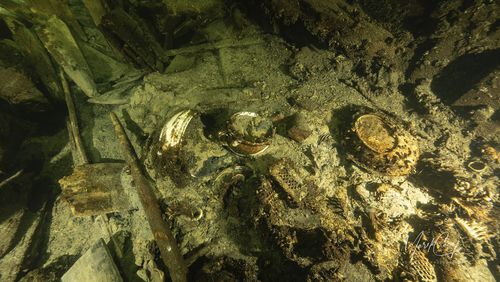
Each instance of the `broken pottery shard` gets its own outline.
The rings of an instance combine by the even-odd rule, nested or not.
[[[44,45],[57,63],[63,68],[66,73],[81,89],[88,97],[95,97],[98,93],[95,82],[94,82],[92,73],[77,43],[65,23],[56,17],[53,16],[46,21],[43,27],[38,27],[37,32]]]
[[[125,194],[121,185],[121,175],[124,165],[121,163],[103,163],[99,164],[88,164],[77,166],[71,175],[65,177],[59,180],[59,182],[63,189],[62,194],[65,200],[67,200],[71,206],[73,214],[80,216],[96,215],[104,213],[125,210],[129,208],[128,198]]]
[[[102,238],[97,243],[90,248],[83,256],[79,258],[77,262],[62,276],[61,281],[66,282],[120,282],[124,280],[121,277],[117,267],[113,260],[111,255]]]

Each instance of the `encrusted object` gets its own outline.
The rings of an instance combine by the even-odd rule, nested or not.
[[[198,112],[189,109],[175,112],[167,121],[161,129],[156,143],[153,147],[153,154],[152,159],[157,172],[161,176],[170,176],[171,180],[179,186],[183,186],[195,179],[201,179],[227,166],[230,161],[226,158],[227,152],[216,143],[212,142],[206,138],[204,130],[205,127]]]
[[[461,201],[479,204],[491,204],[492,200],[496,197],[496,188],[498,185],[495,177],[489,177],[487,172],[490,168],[485,168],[484,173],[472,172],[464,166],[453,166],[454,161],[444,157],[428,156],[420,160],[419,165],[419,177],[423,182],[425,186],[444,195],[454,198],[460,198]]]
[[[357,230],[360,232],[362,253],[365,263],[372,267],[377,278],[382,281],[390,280],[394,279],[393,275],[399,264],[401,253],[399,246],[400,237],[396,235],[401,233],[401,224],[388,223],[387,215],[380,210],[376,209],[370,209],[367,214],[368,222],[367,226],[364,227],[363,231]]]
[[[453,211],[459,216],[464,216],[471,219],[479,221],[490,222],[490,213],[493,207],[493,206],[490,202],[485,205],[484,204],[472,203],[466,201],[456,197],[452,197],[451,200]]]
[[[489,201],[488,192],[486,189],[487,186],[486,183],[482,183],[477,179],[472,178],[462,174],[456,173],[455,176],[455,182],[453,186],[454,192],[464,198],[470,201]]]
[[[263,117],[256,113],[252,112],[237,112],[231,116],[228,122],[226,131],[223,135],[229,149],[239,155],[257,155],[265,151],[271,145],[275,130],[271,120]]]
[[[343,140],[344,145],[348,153],[349,158],[361,167],[391,176],[397,176],[406,175],[412,172],[415,167],[420,154],[417,141],[413,136],[400,125],[398,121],[382,113],[369,112],[362,110],[354,112],[351,122],[345,133]]]
[[[459,227],[467,236],[470,240],[474,242],[480,243],[490,240],[488,239],[492,236],[489,232],[488,228],[480,223],[472,220],[467,220],[457,217],[453,219],[455,222]]]
[[[500,164],[500,153],[494,147],[490,146],[484,146],[481,151],[483,153],[484,157],[498,164],[499,162]]]
[[[335,261],[338,266],[348,261],[349,256],[348,246],[352,241],[352,234],[350,234],[348,221],[343,217],[345,205],[340,198],[336,199],[341,212],[331,207],[328,199],[308,177],[307,173],[289,159],[285,158],[278,161],[268,169],[273,182],[264,177],[257,192],[257,198],[261,207],[261,213],[257,216],[263,224],[263,226],[285,257],[303,267],[309,267],[314,264],[324,261]]]
[[[437,281],[436,273],[434,267],[427,257],[424,252],[417,247],[412,243],[408,243],[406,247],[406,256],[405,267],[409,273],[404,273],[411,277],[407,277],[412,281],[433,282]]]
[[[494,237],[493,235],[484,221],[468,220],[459,217],[455,217],[454,220],[455,223],[462,232],[462,233],[466,235],[467,241],[464,242],[464,246],[470,247],[468,251],[464,252],[466,256],[472,264],[476,264],[479,259],[486,254],[482,251],[487,249],[489,254],[493,257],[497,256],[495,251],[490,243],[490,238]]]
[[[335,236],[335,241],[353,241],[351,229],[350,228],[351,223],[348,218],[348,211],[349,209],[347,195],[345,189],[339,189],[336,195],[328,198],[323,194],[321,189],[308,177],[307,172],[302,171],[293,161],[287,158],[283,158],[270,167],[269,172],[274,181],[277,185],[276,189],[285,195],[285,199],[289,208],[298,208],[307,209],[317,215],[321,226]]]
[[[185,216],[191,219],[192,220],[197,221],[201,220],[204,216],[204,210],[199,207],[198,207],[190,201],[182,200],[184,201],[174,201],[171,203],[167,203],[167,207],[165,207],[165,211],[166,215],[170,218],[172,218],[179,215]]]
[[[246,166],[236,165],[234,166],[228,167],[222,170],[216,177],[213,182],[213,185],[219,194],[217,195],[221,198],[225,198],[224,197],[230,188],[230,187],[234,185],[244,181],[251,177],[254,173],[252,169]]]
[[[291,160],[287,158],[283,158],[276,163],[270,167],[269,172],[273,179],[277,182],[288,198],[294,205],[299,206],[307,194],[305,184],[302,176]]]
[[[430,236],[435,239],[435,246],[431,250],[436,260],[435,266],[438,270],[439,279],[443,281],[471,281],[470,272],[473,264],[477,261],[478,250],[476,248],[467,238],[463,236],[463,232],[460,231],[453,219],[449,218],[441,220],[437,220]],[[480,280],[483,281],[492,281],[490,280]]]
[[[287,129],[287,133],[288,137],[297,142],[300,143],[304,142],[312,133],[312,131],[303,113],[299,113],[292,116],[292,122],[291,126]]]

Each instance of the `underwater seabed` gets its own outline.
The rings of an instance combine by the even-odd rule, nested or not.
[[[229,4],[214,0],[191,6],[175,1],[160,5],[160,1],[129,2],[107,6],[108,1],[71,1],[65,4],[36,5],[30,10],[18,3],[0,0],[2,51],[0,64],[0,191],[0,281],[234,281],[495,281],[499,274],[497,253],[499,242],[499,178],[498,63],[499,33],[494,21],[498,4],[480,1],[431,4],[421,0],[402,5],[390,0],[386,6],[370,1],[298,1],[299,7],[269,0],[250,7],[245,3]],[[417,18],[422,17],[436,24],[427,26]],[[484,26],[471,30],[472,23],[482,21]],[[463,32],[477,38],[464,42]],[[337,20],[353,28],[336,27]]]

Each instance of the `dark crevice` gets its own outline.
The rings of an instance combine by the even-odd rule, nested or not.
[[[433,80],[431,85],[432,91],[441,98],[444,103],[452,104],[463,95],[474,87],[480,81],[494,70],[500,66],[500,48],[498,49],[490,50],[477,54],[467,54],[459,57],[446,66]]]
[[[406,70],[405,75],[408,79],[409,78],[417,68],[419,66],[419,62],[421,59],[423,54],[437,44],[437,40],[428,39],[418,44],[419,45],[415,48],[414,53],[412,57],[409,61],[408,67]]]
[[[309,46],[313,46],[322,49],[328,49],[328,43],[320,40],[309,31],[301,18],[292,23],[285,24],[283,23],[277,23],[269,16],[267,14],[265,10],[251,1],[248,2],[242,2],[243,11],[247,16],[258,24],[265,32],[272,33],[277,33],[287,41],[293,44],[298,48]],[[310,7],[303,5],[299,8],[305,15],[313,15],[315,14]]]
[[[428,110],[424,107],[422,105],[414,94],[415,85],[414,84],[406,83],[407,84],[402,84],[399,88],[402,94],[406,97],[405,104],[408,109],[412,109],[414,111],[419,114],[427,114]]]
[[[412,33],[414,37],[425,36],[429,36],[435,29],[438,23],[437,19],[432,18],[431,15],[438,5],[439,1],[429,0],[431,1],[421,1],[422,10],[421,14],[405,18],[403,21],[403,27]]]
[[[9,40],[12,36],[12,34],[10,30],[4,20],[0,19],[0,39],[4,39],[9,38]]]
[[[388,25],[390,30],[396,33],[400,32],[401,28],[409,31],[415,37],[429,35],[435,28],[437,21],[431,17],[432,12],[434,11],[439,3],[438,1],[428,0],[415,0],[409,1],[387,0],[382,1],[372,0],[361,0],[360,4],[366,14],[380,22]]]

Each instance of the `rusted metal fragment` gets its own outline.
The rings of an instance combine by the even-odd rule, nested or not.
[[[279,161],[270,168],[270,174],[283,190],[287,196],[290,201],[296,206],[300,206],[303,200],[307,194],[307,188],[300,173],[293,162],[289,159],[285,158]]]

